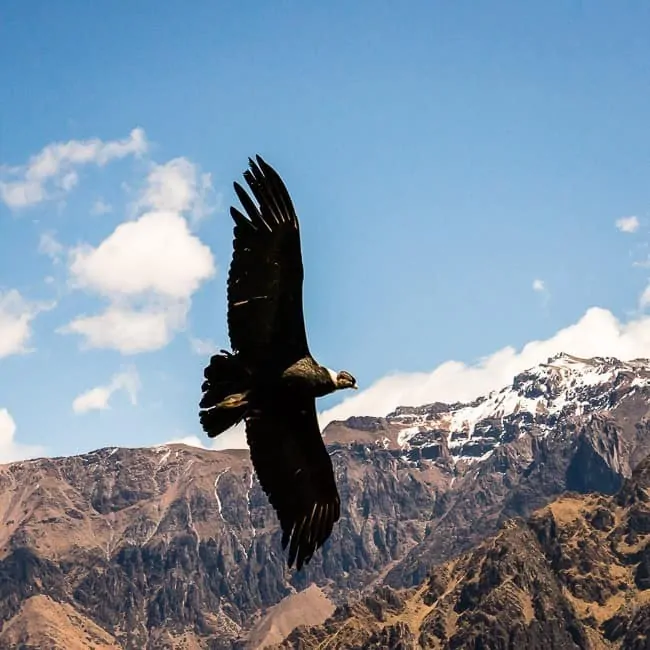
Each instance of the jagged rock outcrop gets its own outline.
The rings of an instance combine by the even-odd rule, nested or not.
[[[526,648],[532,650],[590,650],[598,648],[648,649],[650,636],[650,587],[648,558],[650,554],[650,457],[646,458],[616,496],[567,494],[533,515],[527,522],[520,520],[506,522],[496,536],[483,542],[473,551],[436,568],[422,586],[401,592],[384,587],[357,603],[340,607],[322,627],[296,629],[278,648],[305,648],[320,647],[329,650],[375,647],[379,639],[385,646],[411,650],[425,649]]]
[[[102,641],[117,648],[228,647],[246,647],[247,635],[269,608],[314,584],[336,605],[364,596],[380,584],[391,590],[420,585],[434,567],[490,536],[509,518],[528,515],[566,490],[613,494],[650,449],[650,361],[583,360],[563,354],[516,377],[510,386],[467,404],[438,404],[401,408],[384,418],[361,417],[330,424],[324,436],[332,457],[342,502],[342,517],[331,538],[302,573],[287,572],[276,517],[253,475],[247,451],[210,452],[175,444],[151,449],[107,449],[71,458],[44,459],[0,466],[0,648],[20,632],[23,644],[29,635],[25,621],[46,602],[57,603],[56,628],[69,626],[71,637],[103,633]],[[397,624],[367,639],[378,648],[410,643],[407,629]],[[387,591],[365,605],[390,620],[395,603]],[[650,580],[650,559],[639,570],[638,583]],[[32,633],[49,639],[61,637],[49,628]],[[605,511],[594,518],[606,526]]]

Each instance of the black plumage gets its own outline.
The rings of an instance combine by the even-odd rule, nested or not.
[[[283,548],[289,546],[288,565],[300,569],[327,539],[340,515],[340,502],[331,461],[322,439],[318,423],[315,399],[343,388],[356,388],[356,380],[346,371],[335,373],[316,362],[309,351],[303,313],[303,270],[299,223],[290,195],[277,172],[258,156],[244,173],[244,178],[255,200],[236,182],[234,188],[246,214],[231,206],[230,212],[235,224],[232,260],[228,278],[228,330],[233,353],[224,351],[212,357],[206,369],[199,418],[207,435],[213,438],[244,419],[252,462],[261,485],[280,520]]]

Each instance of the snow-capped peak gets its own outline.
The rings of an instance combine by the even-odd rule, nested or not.
[[[608,409],[627,395],[642,387],[650,386],[650,360],[641,359],[625,362],[609,357],[583,359],[563,352],[515,376],[512,384],[467,404],[432,404],[419,407],[400,407],[386,417],[388,421],[400,427],[396,443],[402,448],[438,446],[442,437],[453,459],[483,457],[499,444],[515,435],[522,435],[535,427],[543,436],[563,417]]]

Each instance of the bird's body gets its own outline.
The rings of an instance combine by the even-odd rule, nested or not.
[[[233,256],[228,279],[228,329],[234,354],[225,351],[213,356],[205,370],[200,416],[201,423],[208,436],[214,437],[244,419],[252,461],[261,485],[278,515],[283,532],[282,547],[289,545],[289,567],[296,559],[298,570],[327,539],[340,515],[340,502],[331,462],[322,440],[316,414],[315,399],[344,388],[356,388],[356,381],[346,370],[337,373],[319,364],[309,352],[304,322],[302,300],[303,271],[298,220],[290,197],[279,175],[258,156],[243,175],[259,205],[235,182],[234,187],[248,217],[232,206],[231,215],[235,223]]]

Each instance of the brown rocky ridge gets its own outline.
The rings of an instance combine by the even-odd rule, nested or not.
[[[436,567],[422,585],[402,591],[382,586],[355,603],[341,606],[323,626],[297,629],[277,648],[336,650],[359,648],[380,648],[388,650],[520,648],[531,650],[592,650],[610,648],[644,650],[650,647],[650,456],[640,464],[615,497],[568,493],[535,513],[527,520],[508,520],[494,537],[484,541],[474,550]]]
[[[276,639],[299,622],[295,595],[315,584],[326,600],[337,606],[372,592],[378,586],[402,589],[422,584],[433,568],[492,535],[507,518],[528,515],[567,490],[613,494],[650,449],[650,360],[583,359],[560,355],[514,378],[512,384],[472,403],[401,408],[384,418],[356,418],[330,424],[325,433],[342,499],[342,516],[330,539],[303,572],[287,571],[276,517],[254,476],[246,450],[214,452],[175,444],[145,449],[104,449],[75,457],[32,460],[0,466],[0,647],[64,647],[60,644],[133,649],[251,647],[248,637]],[[325,601],[318,602],[322,617],[329,614]]]

